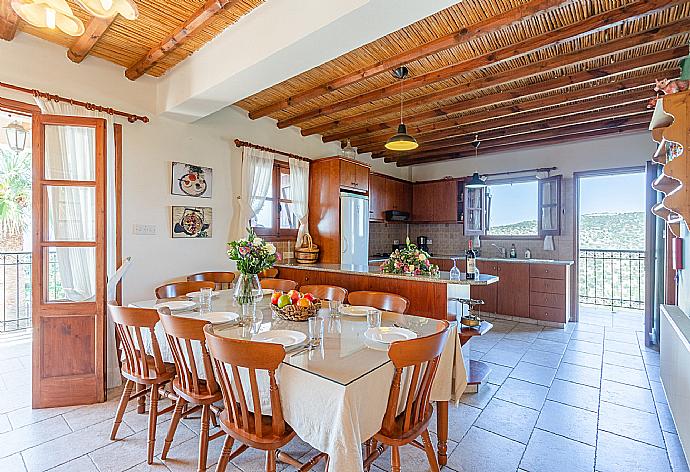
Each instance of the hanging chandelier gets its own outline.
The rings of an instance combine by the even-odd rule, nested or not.
[[[357,153],[355,148],[351,145],[350,141],[349,137],[346,142],[346,146],[341,150],[343,157],[353,160],[356,159]]]
[[[11,5],[12,8],[18,16],[28,23],[36,27],[53,29],[57,28],[67,35],[74,36],[79,36],[84,33],[85,28],[83,22],[75,16],[72,10],[65,0],[12,0]]]
[[[478,172],[474,172],[468,183],[464,184],[466,188],[483,188],[487,186],[485,180],[482,179]],[[478,135],[476,135],[474,141],[471,143],[475,150],[475,159],[478,155],[478,150],[481,143],[479,139]]]
[[[102,18],[110,18],[118,14],[128,20],[133,20],[137,19],[139,15],[137,7],[133,0],[76,0],[77,3],[89,13],[94,16]]]
[[[398,126],[397,133],[387,140],[385,147],[386,149],[396,151],[406,151],[415,149],[419,146],[415,138],[408,134],[406,127],[403,121],[403,83],[409,72],[406,66],[402,66],[393,70],[392,73],[394,77],[400,80],[401,89],[400,92],[400,123]]]

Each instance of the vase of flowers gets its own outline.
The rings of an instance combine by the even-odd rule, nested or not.
[[[271,268],[278,258],[275,246],[271,243],[265,241],[256,235],[253,228],[248,228],[248,237],[228,243],[229,248],[227,252],[229,259],[235,261],[240,275],[236,281],[233,295],[236,301],[242,308],[242,316],[241,323],[246,323],[250,316],[249,309],[252,309],[251,315],[252,319],[256,313],[256,304],[263,297],[263,293],[258,275],[264,270]]]
[[[423,276],[436,277],[440,274],[438,266],[430,262],[428,253],[420,249],[415,245],[410,243],[409,237],[407,238],[405,247],[401,249],[396,249],[391,255],[388,260],[381,264],[380,269],[383,273],[416,276]]]

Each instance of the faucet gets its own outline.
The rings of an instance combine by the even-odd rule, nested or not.
[[[492,243],[491,245],[495,247],[499,252],[500,253],[500,257],[505,258],[507,258],[507,250],[505,247],[496,245],[497,244]]]

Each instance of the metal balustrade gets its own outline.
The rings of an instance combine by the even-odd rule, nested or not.
[[[617,308],[644,309],[645,281],[645,251],[631,250],[605,249],[581,249],[579,255],[579,299],[581,303]]]

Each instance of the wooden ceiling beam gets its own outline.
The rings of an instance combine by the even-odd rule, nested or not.
[[[631,114],[597,120],[579,121],[575,119],[571,122],[558,127],[547,129],[541,129],[537,127],[530,131],[516,134],[510,134],[489,139],[485,136],[480,137],[480,142],[486,147],[538,139],[550,138],[580,132],[611,128],[617,128],[623,126],[649,123],[651,118],[652,110],[644,110]],[[461,152],[474,151],[472,144],[468,142],[453,146],[411,154],[400,153],[395,157],[391,156],[384,159],[386,163],[409,160],[431,158]]]
[[[19,17],[14,11],[11,6],[11,0],[0,0],[0,38],[6,41],[12,41],[15,37],[19,22]]]
[[[665,40],[673,36],[686,33],[690,27],[690,17],[679,21],[673,22],[658,28],[649,29],[620,39],[547,59],[515,69],[510,69],[504,72],[491,75],[481,80],[481,87],[486,88],[501,85],[582,62],[599,59],[624,50],[642,48],[661,40]],[[399,111],[399,105],[396,104],[341,118],[301,130],[304,136],[315,134],[327,135],[352,125],[380,116],[390,115]],[[477,90],[477,81],[473,80],[404,101],[408,111],[420,106],[459,96]],[[346,128],[341,134],[347,134]]]
[[[398,159],[422,153],[440,151],[460,145],[468,145],[478,136],[482,142],[493,139],[530,132],[556,128],[577,123],[624,117],[648,112],[647,106],[648,100],[643,99],[620,106],[597,109],[593,111],[591,109],[578,113],[535,121],[523,122],[503,127],[491,128],[491,121],[476,127],[476,129],[465,134],[442,140],[425,143],[416,150],[410,153],[404,153],[389,151],[379,152],[372,155],[373,158],[385,158],[385,162],[391,162]]]
[[[609,129],[603,129],[594,131],[590,131],[550,138],[533,140],[490,147],[480,148],[479,156],[483,156],[499,152],[504,152],[555,144],[562,144],[574,142],[590,140],[593,138],[620,134],[646,131],[648,127],[648,124],[639,124]],[[410,160],[406,161],[402,160],[395,163],[399,167],[427,164],[449,160],[474,157],[475,153],[473,149],[471,152],[467,152],[452,154],[420,160]]]
[[[347,86],[388,71],[400,66],[470,41],[479,37],[496,32],[505,27],[537,14],[542,13],[572,2],[574,0],[532,0],[525,4],[518,6],[498,15],[493,16],[455,32],[444,36],[410,50],[345,75],[336,79],[270,104],[248,114],[251,119],[257,119],[288,107],[293,106],[335,91]]]
[[[623,104],[626,97],[629,101],[641,99],[645,97],[651,98],[653,94],[651,86],[656,78],[675,78],[681,73],[678,68],[660,73],[652,73],[579,89],[563,94],[553,94],[549,96],[530,100],[515,104],[509,104],[487,110],[424,124],[408,124],[408,132],[421,141],[431,141],[458,135],[458,131],[470,124],[491,119],[495,123],[504,123],[506,115],[529,112],[536,116],[548,117],[559,116],[560,112],[565,113],[564,107],[579,109],[586,106],[595,107],[593,103],[589,105],[585,102],[569,103],[587,99],[596,99],[602,103],[610,103],[599,107]],[[366,150],[368,146],[383,146],[390,132],[386,129],[386,133],[366,136],[362,139],[352,139],[352,145]],[[626,92],[630,92],[629,98],[620,94],[608,96],[617,92]],[[540,110],[546,107],[550,107],[559,105],[549,110]],[[503,126],[515,124],[508,121]],[[516,118],[511,116],[508,120]]]
[[[93,48],[115,19],[117,15],[107,18],[92,17],[88,23],[83,34],[78,38],[75,41],[67,52],[67,57],[72,61],[76,63],[80,63],[86,58]]]
[[[494,105],[528,96],[560,89],[571,86],[580,85],[612,75],[661,64],[687,56],[689,51],[688,46],[684,45],[676,48],[637,57],[624,61],[615,62],[599,68],[586,70],[569,75],[564,75],[540,82],[526,85],[518,88],[508,88],[496,93],[486,95],[430,110],[409,114],[405,119],[405,123],[412,123],[468,111],[472,109]],[[381,121],[391,129],[395,129],[399,122],[398,118]]]
[[[591,16],[582,21],[533,37],[455,64],[404,80],[404,91],[436,83],[489,65],[555,45],[616,26],[620,26],[626,22],[661,11],[666,10],[678,4],[686,3],[690,0],[641,0],[635,3]],[[355,107],[395,95],[400,93],[400,83],[394,83],[378,89],[311,110],[278,122],[278,128],[296,125],[309,119]]]
[[[206,0],[202,6],[187,20],[172,32],[157,45],[126,70],[125,75],[129,80],[135,80],[142,76],[152,67],[165,56],[185,42],[195,31],[202,28],[208,20],[225,9],[227,9],[240,2],[240,0]]]

